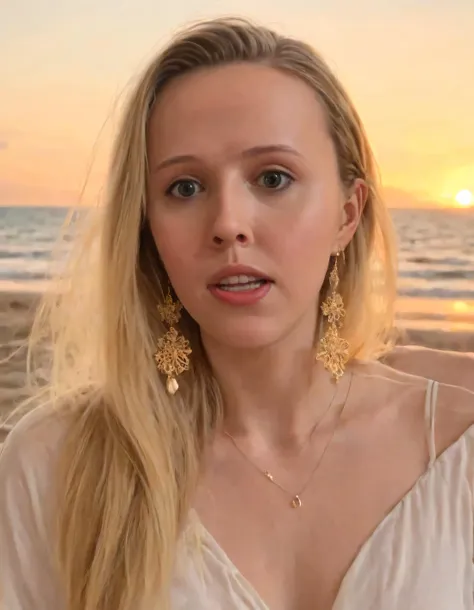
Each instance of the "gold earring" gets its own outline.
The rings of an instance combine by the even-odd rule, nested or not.
[[[178,301],[174,301],[169,290],[163,304],[158,306],[158,310],[162,321],[170,327],[163,337],[159,338],[157,342],[157,349],[154,357],[158,371],[167,376],[166,387],[169,394],[174,395],[179,387],[176,377],[189,368],[189,360],[188,356],[192,353],[189,342],[184,336],[179,334],[174,325],[178,323],[181,317],[182,304]]]
[[[336,382],[343,376],[346,364],[349,359],[349,343],[343,338],[339,336],[339,330],[342,326],[345,315],[345,310],[343,300],[341,294],[337,291],[339,283],[338,262],[340,251],[338,251],[334,264],[329,277],[330,293],[322,304],[321,309],[322,313],[327,319],[327,326],[326,331],[320,341],[319,349],[316,356],[317,359],[323,362],[325,369],[331,373]]]

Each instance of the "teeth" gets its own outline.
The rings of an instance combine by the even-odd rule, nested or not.
[[[219,286],[221,290],[230,291],[245,291],[254,290],[260,287],[264,280],[258,280],[260,281],[251,282],[243,284],[229,284],[225,285],[221,284]]]
[[[230,285],[243,284],[247,284],[251,282],[261,281],[262,280],[254,276],[242,275],[233,275],[235,276],[230,276],[222,279],[219,283],[219,285]]]

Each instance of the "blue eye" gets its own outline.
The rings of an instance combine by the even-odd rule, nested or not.
[[[258,186],[271,190],[282,190],[288,187],[295,180],[292,176],[286,172],[279,170],[274,169],[272,170],[268,170],[262,173],[259,177],[257,181]]]
[[[183,199],[192,198],[202,190],[202,188],[198,181],[191,179],[183,179],[173,182],[170,186],[166,191],[166,195],[170,195],[177,198]]]

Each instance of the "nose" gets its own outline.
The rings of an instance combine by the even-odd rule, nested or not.
[[[253,222],[254,212],[250,198],[249,192],[238,192],[234,189],[228,188],[220,192],[212,206],[214,211],[213,215],[211,236],[212,236],[212,245],[222,247],[231,247],[234,245],[247,246],[253,243],[254,239],[253,234]]]
[[[227,245],[231,245],[235,243],[238,243],[242,245],[247,245],[249,241],[248,237],[245,234],[241,233],[234,235],[235,232],[230,233],[224,237],[220,235],[213,235],[213,243],[218,246]]]

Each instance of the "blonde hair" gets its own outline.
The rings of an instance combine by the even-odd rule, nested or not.
[[[32,334],[32,348],[45,337],[52,343],[52,374],[47,390],[50,403],[67,411],[71,422],[61,461],[61,496],[58,501],[59,537],[58,557],[66,591],[68,610],[138,610],[150,607],[166,608],[179,535],[184,526],[199,473],[203,448],[222,416],[222,398],[200,342],[198,326],[185,314],[181,327],[193,347],[191,370],[180,378],[180,392],[173,397],[168,396],[152,359],[157,337],[164,332],[156,307],[162,301],[168,280],[146,222],[146,194],[147,172],[146,139],[147,123],[156,99],[172,79],[199,69],[237,62],[259,62],[299,77],[311,87],[324,108],[337,155],[341,182],[348,190],[358,177],[366,181],[369,191],[359,228],[345,253],[340,286],[347,312],[343,333],[351,345],[351,358],[370,358],[382,354],[389,343],[395,294],[394,244],[389,214],[380,197],[375,163],[362,123],[346,92],[320,56],[310,46],[241,19],[220,19],[197,24],[180,33],[143,73],[128,102],[116,139],[111,161],[105,207],[92,211],[92,226],[79,236],[67,269],[62,275],[55,291],[44,298]],[[328,286],[326,280],[320,293],[323,299]]]

